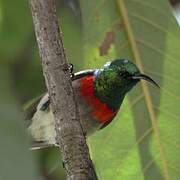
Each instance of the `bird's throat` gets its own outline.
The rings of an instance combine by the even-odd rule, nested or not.
[[[95,95],[97,97],[104,103],[106,103],[110,109],[117,110],[118,110],[123,101],[124,98],[127,91],[124,87],[123,89],[120,81],[119,83],[119,78],[118,80],[117,76],[116,72],[112,71],[102,71],[95,79],[94,83]]]

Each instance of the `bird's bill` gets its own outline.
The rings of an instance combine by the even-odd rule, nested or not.
[[[142,79],[147,81],[159,88],[161,88],[159,86],[153,79],[148,76],[144,74],[138,74],[140,75],[133,76],[132,79],[137,80],[142,80]]]

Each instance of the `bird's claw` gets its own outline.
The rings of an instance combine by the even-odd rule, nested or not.
[[[74,67],[72,63],[70,63],[69,62],[68,67],[70,74],[71,78],[75,77],[74,76],[74,75],[73,71]]]
[[[70,77],[73,78],[74,77],[73,68],[73,64],[69,63],[65,65],[67,66],[64,67],[64,71],[68,72],[67,71],[70,73]]]

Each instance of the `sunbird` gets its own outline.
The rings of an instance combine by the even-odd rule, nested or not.
[[[141,73],[137,66],[131,61],[127,59],[117,59],[112,61],[108,62],[100,69],[90,70],[86,70],[78,72],[73,74],[71,65],[72,81],[72,85],[74,90],[78,108],[80,119],[84,134],[88,136],[99,130],[104,128],[111,123],[114,118],[118,112],[126,95],[136,84],[142,80],[146,80],[156,86],[159,87],[157,83],[153,79],[146,75]],[[33,148],[40,148],[57,145],[56,138],[55,125],[51,108],[50,104],[50,99],[48,93],[46,94],[33,103],[27,110],[27,119],[29,120],[28,131],[33,140]]]

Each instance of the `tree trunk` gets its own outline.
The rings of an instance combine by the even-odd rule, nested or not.
[[[45,75],[46,84],[50,97],[52,110],[54,115],[57,139],[57,140],[60,145],[60,150],[62,153],[63,160],[66,173],[68,179],[75,179],[79,180],[92,179],[92,175],[91,168],[92,166],[88,150],[88,147],[86,143],[81,124],[80,125],[79,117],[77,109],[77,104],[75,101],[70,75],[68,68],[67,60],[63,46],[62,35],[58,26],[58,20],[56,12],[55,0],[30,0],[31,9],[35,28],[36,37],[42,62],[44,77]]]

